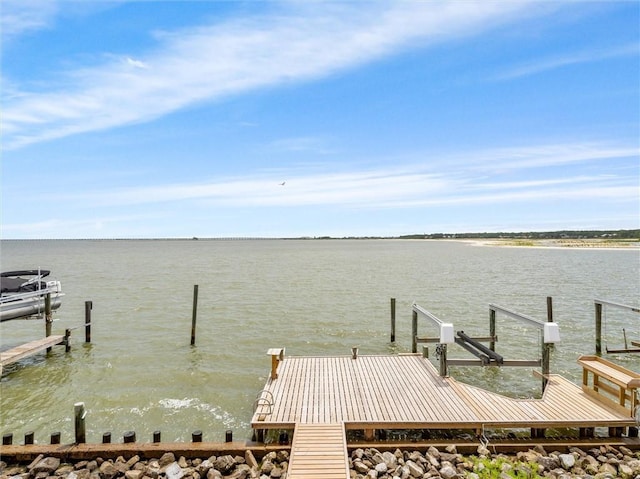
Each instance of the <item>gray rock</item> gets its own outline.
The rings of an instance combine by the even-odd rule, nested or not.
[[[441,477],[445,479],[451,479],[456,477],[457,476],[457,472],[455,468],[454,468],[450,465],[445,465],[445,466],[441,468],[439,472]]]
[[[362,474],[367,474],[370,469],[363,461],[359,460],[355,460],[353,463],[353,468],[357,473]]]
[[[100,466],[98,470],[101,478],[106,479],[112,479],[117,476],[119,472],[115,465],[108,461],[104,461]]]
[[[179,462],[173,462],[166,467],[165,473],[167,477],[167,479],[181,479],[184,475],[183,469],[182,469],[178,463]]]
[[[409,459],[406,463],[406,466],[408,469],[410,476],[418,478],[422,477],[424,473],[424,469],[413,461]]]
[[[387,465],[383,462],[377,464],[376,465],[374,469],[378,474],[385,474],[388,470]]]
[[[609,475],[616,477],[618,472],[616,467],[611,464],[607,463],[601,465],[597,475],[595,476],[599,476],[600,474]]]
[[[216,469],[220,471],[224,474],[227,474],[232,471],[236,464],[233,456],[229,455],[224,455],[226,456],[221,456],[216,459],[215,465]]]
[[[124,473],[125,479],[141,479],[144,475],[144,471],[140,470],[129,470]]]
[[[36,474],[42,472],[52,475],[57,470],[60,465],[60,459],[53,457],[45,457],[36,463],[31,469],[32,474]]]
[[[254,455],[251,450],[247,450],[245,453],[245,463],[252,469],[253,469],[257,470],[259,465]]]
[[[210,469],[207,474],[206,477],[206,479],[222,479],[222,477],[223,477],[221,473],[215,469]]]
[[[574,467],[576,462],[575,458],[573,454],[560,454],[558,457],[560,461],[560,464],[564,470],[570,470]]]
[[[279,467],[273,467],[275,468],[271,471],[270,478],[277,479],[281,478],[283,475],[284,470]]]
[[[481,444],[481,445],[478,446],[477,450],[477,454],[482,457],[487,457],[491,454],[487,447]]]
[[[175,456],[173,452],[168,452],[164,454],[163,454],[157,462],[159,466],[159,468],[163,468],[176,461],[176,460]]]
[[[382,455],[384,462],[389,470],[391,470],[395,469],[398,463],[397,456],[393,453],[387,451],[383,453],[382,454]]]
[[[242,463],[244,464],[239,464],[233,472],[233,473],[225,477],[225,479],[245,479],[250,476],[251,472],[251,468],[246,464]]]
[[[629,479],[634,477],[633,469],[626,464],[620,464],[618,467],[618,473],[621,477],[626,479],[629,478]]]

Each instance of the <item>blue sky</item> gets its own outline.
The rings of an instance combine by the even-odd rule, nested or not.
[[[395,235],[418,233],[640,228],[640,2],[341,1],[111,1],[2,0],[1,140],[2,144],[2,238],[265,237]]]

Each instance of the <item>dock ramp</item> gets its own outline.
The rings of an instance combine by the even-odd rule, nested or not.
[[[347,454],[345,427],[343,423],[333,423],[329,424],[319,423],[297,423],[295,427],[289,465],[288,474],[288,479],[350,479]]]

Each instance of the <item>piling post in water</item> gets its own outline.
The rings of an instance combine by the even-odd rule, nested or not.
[[[191,339],[191,346],[195,345],[196,329],[197,311],[198,289],[198,285],[194,285],[193,296],[192,318]]]
[[[601,350],[602,348],[602,310],[603,306],[602,303],[596,302],[595,305],[595,324],[596,334],[595,343],[596,355],[600,356],[602,352]]]
[[[490,335],[491,339],[490,341],[489,348],[491,351],[495,351],[496,327],[496,312],[494,309],[490,309]]]
[[[135,431],[126,431],[123,437],[123,442],[126,443],[135,443],[136,441],[136,435]]]
[[[83,402],[79,402],[74,404],[75,428],[75,443],[77,444],[86,443],[86,429],[85,422],[86,414],[85,406]]]
[[[34,443],[34,432],[32,431],[28,431],[30,432],[25,433],[24,440],[24,445],[33,445]]]
[[[52,432],[50,438],[50,444],[54,445],[56,444],[60,444],[61,438],[61,433],[59,432]]]
[[[51,294],[47,293],[45,297],[45,336],[47,337],[51,336],[52,328],[52,315],[51,298]],[[50,347],[45,350],[48,354],[52,348]]]
[[[92,319],[91,317],[92,305],[92,301],[85,301],[85,342],[90,344],[91,340],[91,323]]]
[[[412,353],[417,353],[417,345],[418,325],[418,316],[416,311],[414,310],[412,313]]]
[[[390,341],[395,344],[396,328],[396,298],[391,298],[390,303],[391,325],[391,334]]]

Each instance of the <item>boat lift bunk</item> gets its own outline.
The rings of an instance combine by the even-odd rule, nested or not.
[[[490,314],[490,335],[486,337],[472,337],[461,331],[454,332],[454,325],[441,320],[421,306],[414,303],[412,307],[413,314],[412,321],[412,352],[416,354],[418,343],[436,343],[436,354],[439,360],[439,375],[448,377],[448,366],[509,366],[542,367],[542,386],[543,392],[547,382],[547,377],[550,371],[550,352],[553,344],[560,341],[558,324],[552,321],[551,304],[551,298],[547,298],[548,311],[548,322],[543,322],[522,314],[494,304],[489,304]],[[536,360],[507,360],[494,349],[497,341],[496,328],[496,318],[497,312],[539,328],[543,333],[543,340],[541,358]],[[439,329],[439,337],[418,337],[418,321],[420,317],[426,318]],[[456,344],[474,355],[477,359],[447,359],[447,348],[448,344]],[[489,343],[488,347],[481,343]]]

